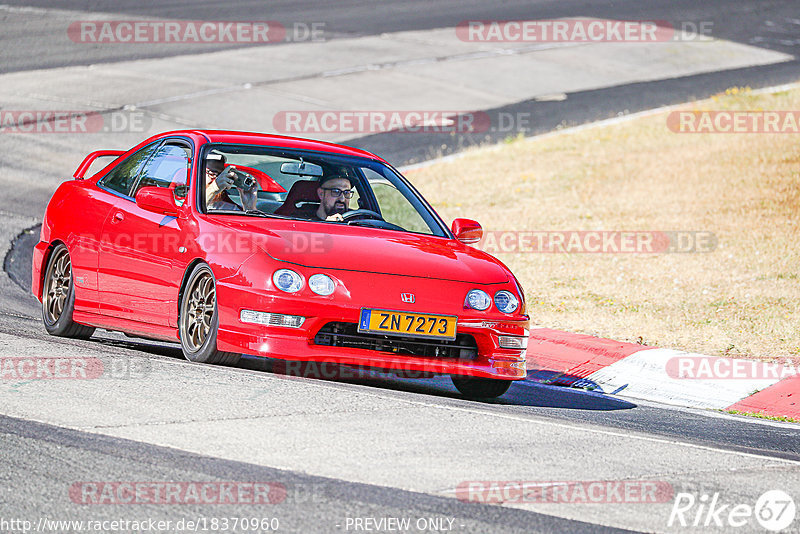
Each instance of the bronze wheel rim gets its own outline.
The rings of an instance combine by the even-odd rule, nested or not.
[[[190,293],[183,306],[182,313],[182,338],[187,348],[192,352],[200,351],[210,333],[216,303],[215,296],[215,287],[213,278],[210,273],[205,272],[197,277],[189,289]]]
[[[60,318],[65,308],[71,287],[72,276],[71,275],[71,262],[67,250],[61,250],[51,262],[51,266],[49,270],[44,293],[43,304],[45,318],[49,325],[55,324]]]

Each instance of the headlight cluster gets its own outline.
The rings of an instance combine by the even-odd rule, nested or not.
[[[335,289],[335,284],[332,278],[324,274],[319,273],[311,276],[308,281],[310,290],[319,295],[326,296],[331,295]]]
[[[301,275],[289,269],[279,269],[272,275],[273,282],[278,289],[290,293],[296,293],[302,289],[304,281]]]
[[[301,290],[304,286],[305,281],[301,275],[294,271],[289,269],[279,269],[273,274],[272,279],[275,286],[282,291],[289,293],[296,293]],[[327,275],[321,273],[317,273],[308,278],[308,285],[312,292],[322,296],[328,296],[334,293],[335,287],[335,283],[333,279]]]
[[[519,302],[516,296],[508,291],[502,290],[495,293],[494,302],[499,311],[505,313],[513,313],[519,306]]]
[[[485,292],[478,289],[474,289],[468,292],[466,303],[470,308],[482,311],[488,309],[491,304],[491,297]]]
[[[504,313],[510,314],[517,310],[519,306],[519,299],[512,293],[506,290],[502,290],[495,293],[494,300],[495,305],[498,310]],[[491,306],[492,298],[486,292],[479,289],[473,289],[468,292],[465,303],[466,307],[481,311],[487,310]]]

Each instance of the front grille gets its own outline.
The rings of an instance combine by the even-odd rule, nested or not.
[[[318,345],[354,348],[390,352],[415,356],[434,358],[445,358],[465,360],[474,360],[478,355],[477,345],[473,336],[468,334],[457,334],[455,340],[420,339],[368,333],[359,333],[356,323],[331,322],[321,328],[314,338],[314,344]]]

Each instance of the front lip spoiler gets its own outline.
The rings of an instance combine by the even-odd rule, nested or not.
[[[425,372],[440,375],[454,375],[507,380],[523,380],[527,375],[525,360],[521,358],[516,360],[491,355],[485,360],[459,360],[406,355],[345,347],[334,347],[310,344],[307,339],[285,333],[259,334],[243,334],[238,331],[220,328],[223,339],[234,335],[238,340],[237,346],[226,346],[225,350],[235,350],[258,357],[295,362],[317,362],[322,365],[340,365],[412,372]]]

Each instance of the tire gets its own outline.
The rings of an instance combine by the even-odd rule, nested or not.
[[[470,399],[487,399],[496,398],[507,392],[512,382],[511,380],[504,380],[481,378],[477,378],[458,376],[451,376],[452,382],[461,394]]]
[[[48,260],[42,291],[42,318],[43,324],[48,334],[60,337],[87,339],[94,333],[95,328],[75,323],[73,317],[75,297],[70,255],[65,245],[59,244],[52,251]]]
[[[218,310],[216,299],[215,279],[209,267],[205,264],[200,264],[195,267],[190,275],[181,299],[179,319],[179,332],[182,350],[184,357],[192,362],[235,366],[241,357],[239,353],[224,352],[217,350]]]

